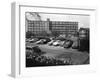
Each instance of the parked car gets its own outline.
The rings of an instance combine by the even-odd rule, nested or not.
[[[65,42],[66,41],[60,41],[59,46],[63,46]]]
[[[52,40],[46,44],[50,45],[54,45],[52,44],[57,40]]]
[[[46,43],[46,40],[44,39],[41,39],[35,43],[38,44],[44,44],[45,41]]]
[[[46,44],[51,41],[50,38],[45,38],[45,42],[44,40],[43,44]]]
[[[53,42],[53,46],[59,46],[61,41],[59,40],[55,40],[57,41]]]
[[[74,41],[69,40],[65,41],[65,42],[63,46],[65,48],[70,48],[72,46],[73,42]]]
[[[38,38],[32,38],[34,39],[30,39],[29,42],[32,43],[33,43],[39,40]]]
[[[76,42],[73,42],[72,47],[72,49],[78,49],[79,47],[78,41],[74,41]]]

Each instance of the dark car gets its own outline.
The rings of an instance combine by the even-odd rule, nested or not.
[[[37,41],[36,44],[46,44],[51,41],[49,38],[39,38],[41,39]]]
[[[63,47],[66,48],[70,48],[72,46],[73,42],[74,41],[68,40],[66,42],[65,40]]]
[[[49,38],[45,38],[44,44],[46,44],[52,40]]]

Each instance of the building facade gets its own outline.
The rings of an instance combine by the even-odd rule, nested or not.
[[[78,22],[62,21],[50,21],[50,19],[47,19],[47,21],[35,21],[27,20],[27,23],[28,31],[34,33],[35,35],[38,34],[42,34],[40,33],[45,32],[49,34],[49,33],[56,32],[59,34],[73,34],[77,33],[78,29]]]
[[[60,33],[61,34],[75,34],[77,32],[78,28],[78,22],[72,22],[58,21],[52,21],[50,27],[51,27],[51,31],[56,31]]]

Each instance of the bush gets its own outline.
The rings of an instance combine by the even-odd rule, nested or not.
[[[34,53],[30,52],[31,53],[27,52],[26,53],[27,57],[26,55],[26,67],[30,67],[41,66],[50,66],[63,65],[68,65],[72,63],[70,62],[68,61],[70,60],[65,59],[67,60],[62,60],[54,58],[44,56],[36,54],[33,52]]]

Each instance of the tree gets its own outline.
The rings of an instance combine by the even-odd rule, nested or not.
[[[37,34],[40,36],[46,37],[50,35],[45,31],[41,31],[41,32]]]
[[[30,38],[35,35],[31,32],[29,31],[27,32],[26,33],[26,38]]]
[[[52,31],[52,35],[56,37],[59,36],[59,32],[57,31]]]

